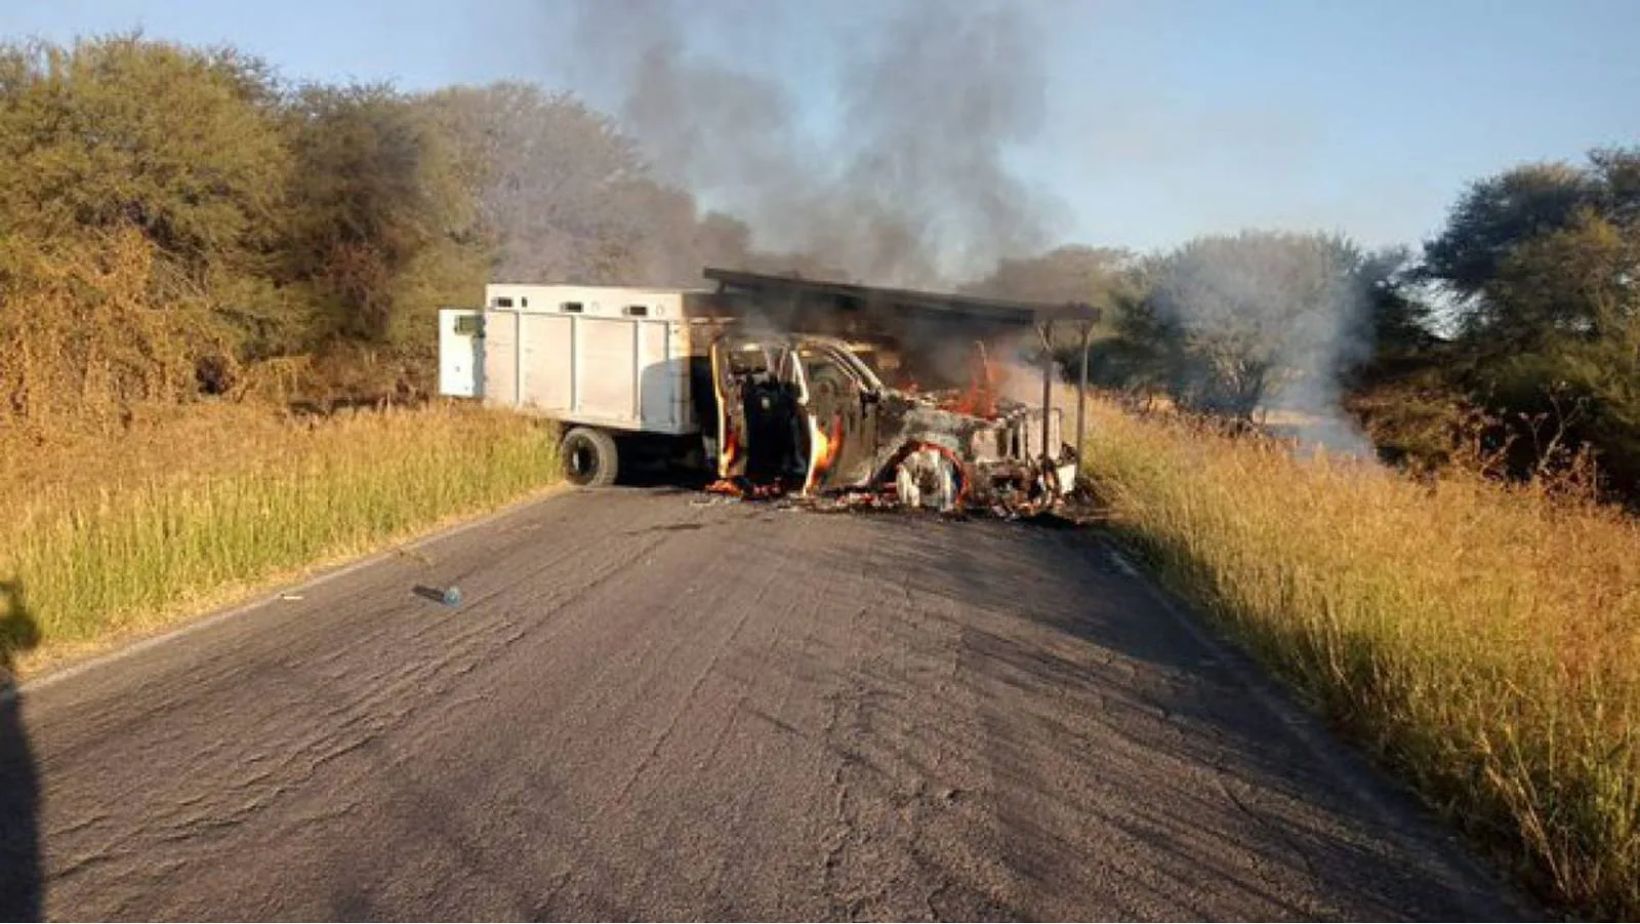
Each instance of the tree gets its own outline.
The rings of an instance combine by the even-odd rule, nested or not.
[[[1569,227],[1520,244],[1504,263],[1492,287],[1498,299],[1511,306],[1508,317],[1523,329],[1501,331],[1511,342],[1530,345],[1498,356],[1481,367],[1477,377],[1495,404],[1528,422],[1544,416],[1566,426],[1566,445],[1586,444],[1600,453],[1609,471],[1626,486],[1640,485],[1640,224],[1622,225],[1585,208]],[[1538,467],[1548,460],[1534,458],[1523,464]],[[1566,421],[1568,407],[1575,409],[1575,418]]]
[[[612,120],[567,94],[550,94],[527,84],[498,83],[483,87],[456,87],[434,93],[425,100],[459,149],[465,183],[478,204],[481,224],[497,248],[495,273],[504,278],[596,283],[697,285],[703,265],[768,266],[800,262],[752,252],[749,228],[739,220],[720,213],[701,215],[693,194],[654,180],[631,139],[620,132]]]
[[[1444,232],[1425,244],[1425,273],[1449,285],[1459,295],[1470,300],[1483,295],[1511,250],[1522,240],[1566,226],[1578,209],[1595,199],[1598,189],[1585,171],[1564,163],[1527,164],[1472,184],[1450,213]]]
[[[71,49],[40,45],[6,47],[0,56],[0,213],[8,229],[50,238],[88,229],[134,226],[180,265],[196,273],[210,261],[244,256],[243,251],[265,243],[284,190],[290,162],[270,113],[276,94],[261,63],[228,50],[200,51],[126,35],[78,42]]]
[[[92,413],[143,400],[174,400],[188,380],[232,356],[256,335],[248,319],[279,314],[279,299],[260,275],[274,246],[290,165],[274,116],[279,94],[264,65],[230,50],[194,50],[126,35],[79,42],[68,48],[43,44],[0,46],[0,297],[8,316],[0,334],[0,353],[13,359],[5,374],[12,412],[34,417],[43,407],[83,405]]]
[[[443,293],[450,301],[473,300],[483,279],[487,250],[477,231],[475,207],[465,185],[454,145],[439,124],[412,99],[380,85],[342,87],[308,86],[297,95],[288,114],[290,145],[296,161],[287,270],[292,281],[306,284],[319,302],[320,333],[393,347],[431,338],[433,310]]]
[[[1585,206],[1563,228],[1518,243],[1498,268],[1495,278],[1488,284],[1492,299],[1509,308],[1498,312],[1489,333],[1514,344],[1538,344],[1557,338],[1596,340],[1622,333],[1635,316],[1640,297],[1640,223],[1626,227]]]
[[[1591,151],[1587,168],[1556,164],[1519,167],[1475,184],[1460,202],[1443,233],[1427,247],[1424,273],[1460,295],[1464,334],[1457,345],[1464,360],[1445,373],[1500,420],[1504,437],[1513,441],[1516,472],[1540,472],[1580,445],[1597,449],[1608,472],[1630,490],[1640,486],[1640,232],[1640,148]],[[1541,430],[1552,423],[1558,438],[1543,440]]]
[[[498,83],[483,87],[454,87],[430,95],[425,103],[456,146],[463,180],[477,205],[479,221],[497,247],[495,274],[504,279],[602,283],[628,281],[634,254],[656,216],[641,205],[653,188],[636,189],[635,185],[647,182],[633,143],[618,131],[613,121],[566,94],[549,94],[528,84]]]
[[[1336,375],[1344,365],[1363,358],[1367,342],[1362,318],[1361,255],[1352,244],[1333,235],[1245,232],[1237,235],[1199,237],[1155,261],[1149,270],[1153,287],[1148,297],[1131,308],[1122,321],[1124,337],[1145,347],[1136,352],[1163,364],[1169,391],[1180,403],[1200,410],[1246,418],[1278,390],[1303,404],[1331,409],[1336,402]]]
[[[1619,224],[1632,225],[1640,220],[1640,147],[1595,149],[1589,153],[1589,160],[1600,189],[1598,209]]]
[[[1366,302],[1366,313],[1373,341],[1373,360],[1379,364],[1417,360],[1441,342],[1433,331],[1434,311],[1421,284],[1411,253],[1404,247],[1391,247],[1364,255],[1356,271],[1357,286]]]

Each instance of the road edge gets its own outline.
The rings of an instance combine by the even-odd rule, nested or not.
[[[0,681],[0,704],[12,702],[22,695],[33,693],[222,623],[277,600],[283,595],[313,588],[416,549],[477,528],[568,493],[569,485],[559,482],[528,493],[489,510],[430,525],[426,530],[413,531],[405,538],[387,541],[369,551],[311,563],[255,583],[232,596],[231,602],[211,606],[194,613],[182,615],[166,626],[97,646],[81,656],[68,655],[60,662],[46,667],[36,676]]]
[[[1457,879],[1489,883],[1497,889],[1492,897],[1521,920],[1544,920],[1549,910],[1526,891],[1520,882],[1424,799],[1420,793],[1391,768],[1383,766],[1360,743],[1332,728],[1321,713],[1304,702],[1300,692],[1266,667],[1246,646],[1187,598],[1163,583],[1160,577],[1141,564],[1134,564],[1135,552],[1109,531],[1097,530],[1097,543],[1112,566],[1139,586],[1193,640],[1217,654],[1230,657],[1238,683],[1259,707],[1275,716],[1314,761],[1347,787],[1348,795],[1377,816],[1382,827],[1410,850],[1418,849],[1423,839],[1411,837],[1395,822],[1403,812],[1384,798],[1386,788],[1412,808],[1442,842],[1432,858]]]

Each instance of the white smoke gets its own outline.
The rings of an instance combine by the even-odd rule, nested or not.
[[[1360,274],[1362,255],[1348,241],[1331,235],[1244,231],[1241,235],[1200,237],[1159,260],[1153,304],[1177,340],[1174,387],[1200,408],[1242,415],[1260,412],[1275,430],[1295,436],[1303,446],[1323,446],[1333,453],[1371,457],[1371,445],[1341,408],[1340,374],[1368,354],[1367,295]]]

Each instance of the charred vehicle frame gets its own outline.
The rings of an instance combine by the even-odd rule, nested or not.
[[[899,504],[947,511],[976,507],[1035,511],[1051,504],[1073,486],[1076,454],[1057,437],[1059,414],[995,396],[984,401],[988,414],[965,411],[978,387],[957,391],[912,393],[889,387],[848,343],[832,336],[730,332],[718,337],[710,351],[716,411],[718,489],[735,493],[790,492],[810,497],[862,494],[880,495]],[[1044,439],[1059,450],[1048,457],[1034,454]]]

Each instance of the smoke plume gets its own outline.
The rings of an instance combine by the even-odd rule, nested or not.
[[[750,242],[737,256],[747,267],[918,288],[950,288],[968,282],[991,294],[1020,297],[1027,293],[978,282],[1011,265],[1026,275],[1070,262],[1103,288],[1062,298],[1108,302],[1113,280],[1126,279],[1119,254],[1044,253],[1057,239],[1063,205],[1010,163],[1016,152],[1041,139],[1046,113],[1044,61],[1052,8],[1019,2],[897,0],[832,15],[847,24],[790,42],[793,31],[816,26],[792,7],[763,3],[690,5],[667,0],[584,0],[569,51],[576,87],[618,113],[622,129],[636,139],[649,172],[749,226]],[[1264,410],[1307,443],[1366,455],[1367,444],[1339,409],[1338,373],[1366,346],[1361,333],[1362,300],[1354,272],[1360,257],[1345,241],[1323,235],[1257,234],[1199,239],[1156,261],[1163,268],[1153,303],[1174,342],[1162,351],[1184,357],[1175,386],[1197,407],[1244,417]],[[969,369],[969,343],[934,350],[939,378],[955,378]]]
[[[1059,204],[1008,166],[1009,154],[1042,128],[1044,78],[1036,51],[1042,26],[1022,4],[942,3],[926,0],[893,3],[858,31],[813,37],[819,51],[800,76],[827,84],[802,88],[811,110],[802,109],[783,75],[737,66],[736,58],[707,48],[702,33],[736,34],[725,13],[778,17],[764,7],[675,7],[663,0],[585,4],[576,34],[577,72],[599,74],[654,171],[750,225],[757,248],[787,254],[791,268],[832,271],[879,285],[941,286],[984,275],[1002,258],[1039,252],[1051,239]],[[830,107],[827,118],[810,118],[815,99]]]

